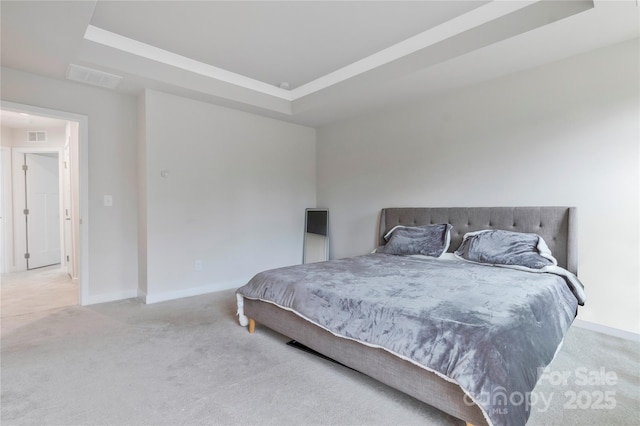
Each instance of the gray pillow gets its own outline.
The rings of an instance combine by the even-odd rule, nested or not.
[[[485,230],[465,234],[464,238],[460,246],[455,252],[456,256],[469,261],[497,265],[514,265],[534,269],[540,269],[546,266],[557,265],[557,261],[552,255],[545,242],[539,235],[531,233],[524,233],[502,230]]]
[[[448,249],[450,240],[450,231],[452,227],[450,224],[436,224],[416,227],[408,227],[400,226],[395,228],[388,234],[384,238],[389,240],[378,252],[397,255],[414,255],[418,254],[427,256],[438,257]]]

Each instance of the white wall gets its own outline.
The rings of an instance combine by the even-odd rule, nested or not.
[[[403,108],[370,115],[330,125],[318,130],[317,151],[317,204],[331,210],[332,258],[368,253],[374,246],[380,208],[394,206],[485,206],[562,205],[577,206],[579,217],[579,275],[586,287],[589,300],[579,315],[581,319],[635,333],[640,332],[639,254],[639,88],[638,41],[634,40],[482,84],[441,95]]]
[[[28,148],[47,148],[56,147],[60,148],[64,146],[66,139],[66,130],[65,126],[58,127],[36,128],[6,128],[3,125],[1,146],[21,147]],[[27,132],[36,130],[46,132],[47,136],[46,142],[29,142]]]
[[[315,130],[235,110],[148,90],[139,106],[140,122],[146,127],[140,132],[141,158],[146,157],[144,182],[139,186],[146,189],[146,217],[139,221],[142,227],[146,224],[146,253],[141,254],[141,269],[146,256],[146,284],[141,280],[141,294],[146,293],[147,303],[243,285],[251,276],[262,270],[301,262],[305,207],[315,207]],[[195,260],[202,260],[202,271],[195,271]],[[168,178],[160,177],[163,170],[168,172]]]
[[[87,299],[90,303],[133,297],[138,294],[138,282],[150,301],[154,301],[240,285],[259,270],[301,262],[304,208],[315,206],[315,133],[313,129],[151,91],[139,111],[137,98],[72,82],[56,80],[2,67],[2,100],[85,115],[89,117],[89,262],[90,278]],[[138,207],[143,216],[141,233],[142,263],[151,266],[138,273]],[[142,154],[138,163],[139,138],[151,144]],[[113,207],[103,207],[103,195],[113,195]],[[202,260],[203,270],[197,274],[194,270],[194,260]],[[169,179],[160,179],[159,171],[166,168],[171,172]],[[138,183],[144,193],[138,198]],[[147,262],[145,247],[151,247]],[[138,119],[144,128],[138,133]]]
[[[0,146],[11,147],[13,143],[13,129],[5,126],[0,126]]]
[[[89,146],[89,239],[89,268],[90,278],[87,299],[90,303],[132,297],[137,294],[137,208],[136,167],[137,147],[136,98],[81,84],[48,78],[3,67],[0,90],[2,100],[80,114],[88,116]],[[107,194],[113,196],[113,207],[103,207],[103,196]]]
[[[1,157],[0,172],[1,188],[0,213],[1,217],[0,222],[0,233],[1,231],[0,245],[1,249],[0,268],[0,273],[8,273],[12,271],[15,261],[14,248],[13,213],[12,162],[13,129],[5,126],[0,126],[0,141]]]

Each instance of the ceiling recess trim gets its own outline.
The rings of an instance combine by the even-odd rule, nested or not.
[[[89,24],[84,35],[84,39],[97,43],[141,57],[215,79],[286,100],[292,100],[290,92],[275,86],[195,60],[138,41],[103,29]]]
[[[335,71],[325,75],[292,90],[288,90],[236,73],[217,67],[132,39],[92,25],[88,26],[84,36],[87,40],[138,56],[241,87],[288,101],[292,101],[317,92],[411,54],[451,37],[536,3],[541,0],[512,1],[506,0],[494,0],[489,3],[389,47]]]
[[[450,20],[371,55],[292,90],[294,100],[319,91],[376,68],[419,51],[461,33],[536,3],[541,0],[512,1],[506,0],[494,0],[489,3]]]

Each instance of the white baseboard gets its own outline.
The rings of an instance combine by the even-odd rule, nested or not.
[[[172,300],[215,292],[235,288],[239,288],[247,282],[246,280],[233,280],[235,281],[218,282],[218,283],[201,286],[166,292],[154,293],[149,294],[139,290],[137,296],[141,300],[145,303],[149,304]]]
[[[129,290],[127,291],[117,292],[88,296],[80,303],[84,306],[115,301],[133,298],[137,297],[137,290]]]
[[[618,329],[579,319],[575,319],[573,323],[576,326],[585,329],[598,332],[616,337],[622,338],[628,340],[640,342],[640,334]]]

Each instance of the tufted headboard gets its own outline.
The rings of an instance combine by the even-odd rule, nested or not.
[[[453,227],[449,252],[455,251],[461,243],[464,233],[486,229],[500,229],[537,234],[542,236],[554,256],[558,260],[558,264],[577,275],[577,232],[576,207],[456,207],[454,208],[386,208],[381,211],[379,234],[379,245],[385,244],[383,236],[396,225],[416,226],[441,223],[450,223]]]

